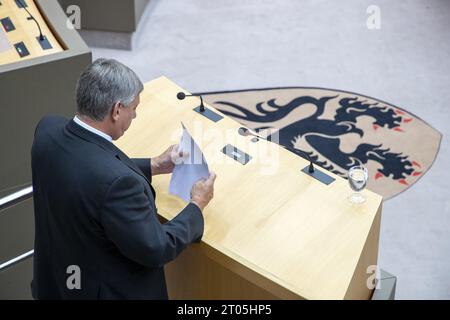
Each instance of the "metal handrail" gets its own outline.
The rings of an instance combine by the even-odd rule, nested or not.
[[[32,197],[33,195],[33,188],[34,187],[30,186],[28,187],[20,190],[12,194],[7,196],[0,199],[0,211],[7,209]]]
[[[33,188],[34,187],[30,186],[0,199],[0,212],[22,202],[32,197],[33,195]],[[1,272],[29,258],[34,255],[34,250],[31,250],[14,258],[10,260],[0,264],[0,272]]]
[[[0,265],[0,272],[1,272],[13,266],[14,265],[19,263],[33,256],[34,254],[34,250],[31,250],[10,260],[1,264]]]

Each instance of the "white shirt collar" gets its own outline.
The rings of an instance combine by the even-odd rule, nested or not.
[[[76,116],[73,119],[75,123],[76,123],[85,129],[95,134],[96,134],[109,141],[112,142],[112,138],[108,135],[101,131],[87,124],[80,119]]]

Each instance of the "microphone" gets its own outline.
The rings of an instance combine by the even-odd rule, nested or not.
[[[39,41],[41,42],[45,40],[45,37],[42,32],[40,25],[36,19],[34,17],[28,10],[24,4],[23,4],[22,0],[18,0],[17,2],[19,3],[22,8],[26,10],[26,11],[29,15],[28,20],[34,20],[38,28],[39,32]]]
[[[315,171],[314,164],[309,154],[306,152],[302,150],[298,149],[292,149],[293,152],[299,152],[305,156],[310,163],[308,168],[308,172],[310,173],[314,173]],[[238,133],[243,136],[250,136],[250,135],[258,138],[261,139],[272,142],[270,140],[262,138],[262,137],[250,131],[250,129],[244,127],[240,127],[238,130]],[[289,148],[283,146],[284,148],[289,149]]]
[[[187,97],[200,97],[201,103],[199,107],[199,111],[203,113],[204,111],[205,113],[205,107],[204,105],[202,96],[199,94],[195,94],[187,95],[183,92],[179,92],[177,95],[177,97],[179,100],[183,100]]]
[[[314,162],[312,160],[309,154],[306,152],[300,149],[294,148],[290,149],[295,153],[299,153],[298,152],[305,156],[310,163],[308,168],[308,172],[312,174],[313,173],[315,172]],[[285,148],[288,149],[289,151],[289,148]]]
[[[215,112],[209,108],[206,108],[204,104],[202,95],[200,94],[191,94],[187,95],[183,92],[179,92],[177,95],[178,100],[183,100],[187,97],[199,97],[201,102],[199,106],[196,107],[192,110],[200,114],[210,120],[214,122],[217,122],[223,119],[223,116]]]

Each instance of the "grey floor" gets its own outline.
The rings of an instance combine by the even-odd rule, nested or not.
[[[140,26],[135,48],[132,52],[94,48],[94,57],[114,57],[134,69],[145,82],[163,74],[193,92],[199,92],[281,86],[316,86],[347,90],[375,97],[406,109],[425,120],[443,134],[442,146],[434,165],[422,179],[406,192],[384,203],[379,256],[380,267],[398,276],[397,299],[450,299],[450,173],[448,163],[450,154],[448,138],[450,131],[450,0],[405,0],[399,1],[377,0],[281,0],[277,1],[257,0],[151,0]],[[366,25],[368,5],[377,5],[381,10],[381,30],[369,30]]]

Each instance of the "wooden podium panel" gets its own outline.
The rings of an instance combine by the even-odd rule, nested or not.
[[[331,185],[326,185],[300,172],[309,162],[273,143],[261,140],[256,143],[250,142],[251,138],[238,135],[238,128],[243,126],[227,117],[216,123],[191,110],[200,104],[198,98],[188,98],[180,102],[176,97],[177,92],[184,90],[166,78],[161,77],[146,84],[137,111],[138,115],[127,132],[116,144],[131,157],[149,157],[158,155],[171,144],[179,143],[182,121],[204,153],[211,170],[217,173],[214,199],[204,211],[205,231],[201,244],[193,245],[166,267],[169,296],[175,299],[369,299],[372,293],[366,282],[372,274],[367,272],[367,267],[377,264],[378,245],[382,197],[368,190],[362,191],[367,199],[364,204],[356,205],[349,202],[348,197],[352,192],[346,180],[329,172],[336,180]],[[167,193],[171,175],[161,175],[153,178],[153,185],[157,193],[156,201],[159,215],[164,219],[172,219],[186,205],[184,201]],[[220,152],[226,144],[231,144],[253,157],[247,166],[237,162]]]
[[[39,23],[43,34],[48,40],[53,48],[44,50],[36,39],[39,34],[39,30],[34,20],[28,20],[29,14],[22,8],[18,7],[15,0],[9,0],[5,1],[1,1],[0,10],[0,19],[8,18],[14,26],[15,30],[7,32],[0,23],[0,32],[4,33],[9,43],[9,49],[5,51],[0,50],[0,65],[2,65],[43,56],[54,53],[65,51],[53,33],[51,26],[47,24],[45,17],[41,13],[38,6],[34,0],[23,0],[27,5],[27,9]],[[22,41],[29,53],[27,56],[21,57],[13,45],[21,43]]]

